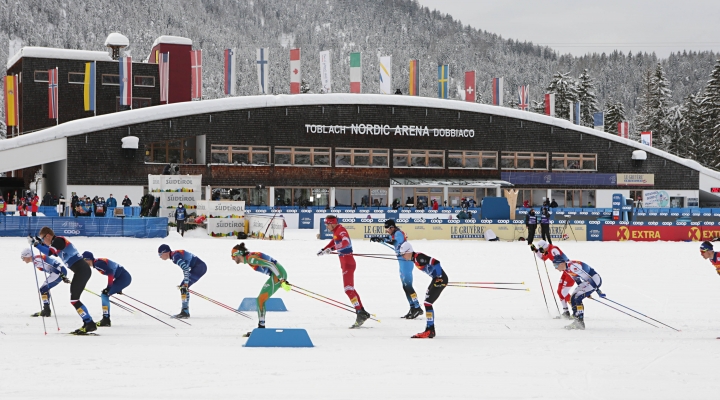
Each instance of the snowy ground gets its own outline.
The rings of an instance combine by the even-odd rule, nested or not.
[[[148,317],[112,308],[113,328],[100,328],[100,337],[78,337],[58,333],[54,318],[46,320],[49,334],[43,335],[42,319],[28,317],[39,309],[33,270],[19,259],[25,238],[1,238],[0,247],[3,263],[0,321],[0,398],[113,398],[376,399],[525,398],[568,399],[717,399],[720,334],[720,280],[710,263],[700,257],[697,243],[561,242],[569,257],[587,262],[602,275],[604,290],[609,297],[682,330],[656,329],[590,300],[586,301],[586,331],[565,331],[566,320],[552,320],[546,309],[531,252],[521,243],[470,241],[414,241],[415,249],[439,258],[451,280],[525,281],[531,292],[447,288],[435,305],[438,337],[429,341],[408,338],[423,330],[425,321],[399,319],[409,309],[401,289],[396,262],[357,257],[356,286],[367,309],[383,322],[368,321],[365,329],[349,330],[355,315],[291,292],[279,292],[290,312],[268,314],[268,327],[307,328],[316,348],[306,349],[246,348],[241,334],[256,327],[256,320],[250,321],[195,296],[191,301],[191,327],[170,320],[178,329],[169,328]],[[208,272],[192,289],[236,307],[244,297],[255,297],[266,277],[230,260],[230,249],[237,240],[210,238],[191,231],[185,239],[174,234],[165,240],[90,238],[71,239],[79,248],[120,262],[133,274],[133,284],[124,292],[170,313],[179,312],[180,269],[169,261],[159,260],[155,249],[165,241],[174,249],[187,249],[208,262]],[[337,256],[316,257],[315,253],[325,243],[315,239],[315,231],[289,230],[283,242],[247,240],[249,249],[268,253],[285,265],[291,283],[345,302]],[[69,287],[62,283],[54,292],[60,332],[68,332],[80,326],[80,319],[68,303]],[[382,253],[387,249],[367,241],[354,241],[356,253]],[[101,317],[100,300],[86,292],[82,298],[97,321]],[[95,272],[87,288],[99,293],[105,286],[104,277]],[[415,289],[423,294],[430,278],[416,270]],[[560,275],[549,266],[553,289]],[[551,298],[551,315],[558,315]]]

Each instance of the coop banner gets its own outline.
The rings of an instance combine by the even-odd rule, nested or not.
[[[202,175],[148,175],[148,190],[151,192],[186,192],[184,191],[200,192],[202,183]]]
[[[245,218],[210,218],[206,220],[208,235],[212,237],[237,237],[238,233],[245,232]]]
[[[261,239],[282,240],[284,236],[284,232],[285,222],[283,217],[276,216],[250,215],[249,218],[249,231],[248,236],[255,238]]]

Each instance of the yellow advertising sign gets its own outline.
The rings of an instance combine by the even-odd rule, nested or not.
[[[654,186],[654,174],[633,174],[617,173],[617,186]]]
[[[409,240],[419,240],[423,239],[430,240],[485,240],[485,232],[490,228],[501,241],[515,241],[522,237],[527,238],[527,231],[525,225],[517,224],[460,224],[456,225],[448,224],[421,224],[399,224],[398,227],[407,235]],[[387,235],[382,224],[360,223],[342,223],[348,232],[351,239],[368,239],[375,236]],[[568,225],[551,225],[550,233],[552,239],[586,241],[586,225]],[[540,238],[539,229],[536,238]]]

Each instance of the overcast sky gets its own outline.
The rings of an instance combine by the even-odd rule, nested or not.
[[[547,45],[562,54],[570,53],[576,56],[594,52],[609,52],[616,49],[624,52],[655,52],[660,58],[667,58],[670,53],[685,50],[712,50],[720,53],[720,0],[573,0],[516,0],[512,1],[492,0],[418,0],[421,5],[447,13],[459,20],[476,28],[520,41],[531,41],[536,44]]]

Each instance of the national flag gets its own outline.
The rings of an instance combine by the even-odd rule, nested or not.
[[[449,65],[445,64],[446,65],[438,65],[438,97],[442,99],[448,99],[448,92],[449,70]]]
[[[629,139],[629,122],[627,121],[623,121],[619,122],[617,127],[619,136],[624,138]]]
[[[167,104],[169,101],[169,52],[164,53],[159,53],[159,60],[158,64],[159,68],[160,88],[160,102],[165,101]]]
[[[358,52],[350,54],[350,93],[361,93],[362,72],[361,65],[361,53]]]
[[[518,107],[522,110],[528,110],[529,108],[529,85],[522,85],[524,86],[519,86],[518,91]]]
[[[236,95],[236,55],[234,49],[224,49],[224,94],[229,95]]]
[[[301,49],[297,48],[298,49],[290,49],[290,94],[299,94],[301,91],[301,83],[302,79],[301,68]]]
[[[5,76],[4,80],[5,94],[5,117],[6,126],[19,126],[18,109],[18,80],[17,75],[10,76]]]
[[[89,62],[85,64],[84,89],[84,111],[95,111],[96,95],[96,62]]]
[[[332,89],[331,87],[332,83],[331,70],[331,56],[330,51],[320,51],[320,58],[321,77],[322,93],[332,93]]]
[[[503,89],[504,77],[498,78],[492,78],[492,104],[500,106],[503,104]]]
[[[392,56],[386,56],[384,57],[380,57],[379,71],[380,89],[380,94],[392,94]]]
[[[652,131],[641,132],[641,143],[648,146],[652,147]]]
[[[120,105],[127,106],[132,106],[132,58],[129,56],[119,58],[119,73],[120,95]]]
[[[602,131],[604,131],[604,112],[593,113],[594,127],[594,129]]]
[[[192,73],[191,86],[191,98],[198,99],[202,99],[202,50],[195,50],[191,52],[191,69]]]
[[[58,67],[48,70],[48,103],[49,119],[58,119]]]
[[[555,94],[553,93],[547,93],[544,97],[545,114],[552,117],[555,117]]]
[[[419,60],[410,60],[409,81],[409,96],[419,96]]]
[[[465,90],[465,101],[474,103],[476,100],[476,71],[465,71],[465,85],[464,83]]]
[[[269,48],[259,48],[256,52],[257,58],[256,56],[257,74],[258,74],[259,92],[261,94],[269,94],[269,67],[268,63],[269,55]]]

